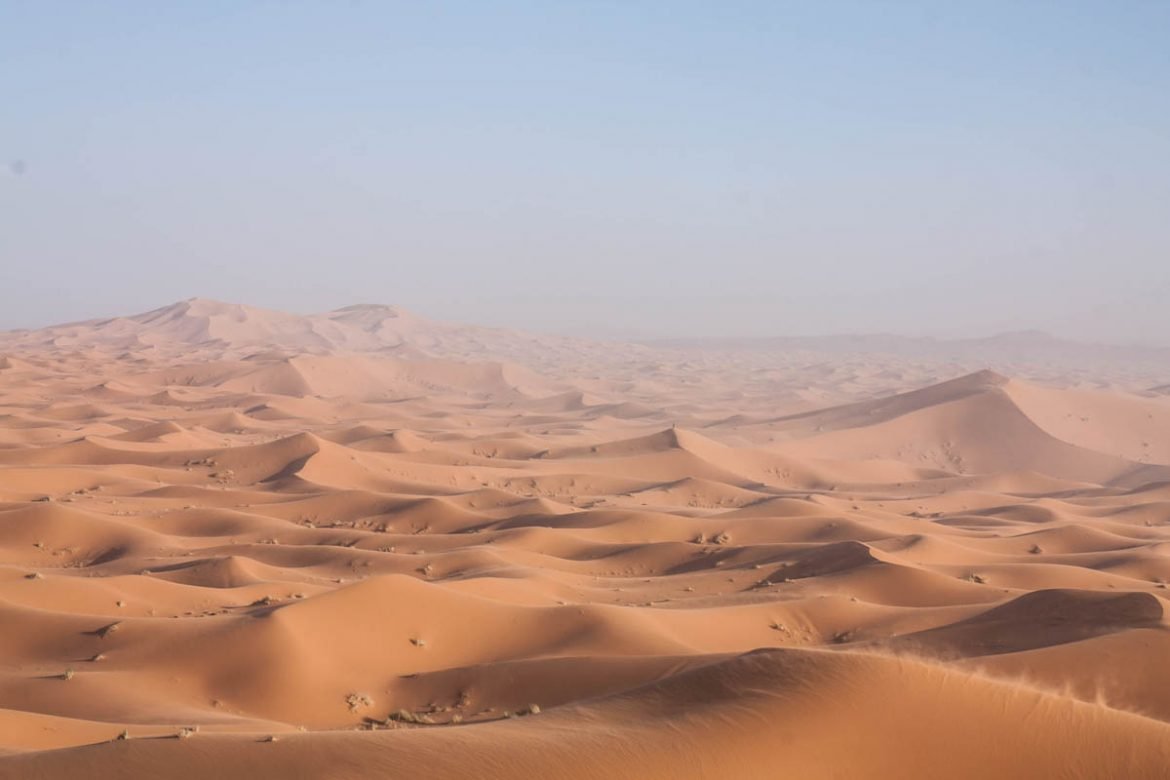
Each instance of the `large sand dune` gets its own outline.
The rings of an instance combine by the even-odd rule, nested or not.
[[[982,364],[897,345],[878,356],[841,341],[816,344],[623,346],[432,322],[391,307],[359,306],[307,317],[197,300],[134,316],[0,335],[0,778],[265,778],[1166,777],[1170,771],[1170,685],[1166,585],[1170,580],[1170,395],[1170,365],[1129,363],[1091,349],[1075,371],[1063,341],[1050,361],[1013,351],[997,363],[990,342],[962,347]]]

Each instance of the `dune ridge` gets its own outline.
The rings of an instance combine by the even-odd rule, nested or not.
[[[0,336],[0,778],[178,778],[555,777],[1163,777],[1170,760],[1166,598],[1170,562],[1170,396],[1153,391],[1170,377],[1109,363],[1059,376],[1048,362],[1012,373],[935,360],[754,348],[730,356],[692,345],[614,345],[433,322],[394,307],[360,305],[309,317],[195,299],[141,314]]]

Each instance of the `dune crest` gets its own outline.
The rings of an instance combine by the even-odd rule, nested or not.
[[[435,322],[394,307],[362,305],[306,316],[194,299],[145,313],[0,336],[0,778],[355,778],[372,776],[627,778],[752,777],[1161,777],[1170,761],[1166,596],[1170,569],[1170,396],[1157,391],[1170,377],[1146,370],[1056,373],[1052,363],[1018,364],[1019,349],[1064,349],[1034,335],[966,347],[983,356],[996,344],[1015,350],[1018,372],[923,357],[856,355],[856,342],[715,351],[698,344],[624,346]]]

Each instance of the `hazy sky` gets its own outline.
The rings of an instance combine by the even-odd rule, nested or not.
[[[951,335],[1036,327],[1083,337],[1170,341],[1170,1],[1026,2],[711,2],[613,0],[505,2],[0,2],[0,328],[146,310],[195,295],[298,311],[324,310],[355,302],[397,303],[434,317],[566,332],[643,335],[771,335],[886,331]]]

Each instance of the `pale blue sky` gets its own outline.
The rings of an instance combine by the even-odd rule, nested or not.
[[[771,335],[885,331],[950,335],[1033,327],[1104,339],[1170,339],[1170,2],[605,2],[0,2],[0,328],[144,310],[196,295],[299,311],[323,310],[355,302],[393,302],[441,318],[566,332],[643,335]]]

